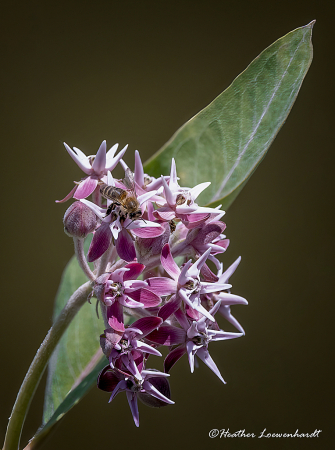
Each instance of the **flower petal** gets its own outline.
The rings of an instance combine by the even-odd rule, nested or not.
[[[109,154],[106,163],[106,170],[109,171],[113,170],[124,155],[128,147],[128,143],[116,156],[111,158]],[[113,145],[112,150],[114,147]]]
[[[194,371],[194,350],[196,346],[195,345],[192,341],[188,341],[186,344],[186,349],[188,357],[190,368],[191,373],[195,372]]]
[[[176,166],[175,160],[176,159],[172,158],[170,176],[169,185],[171,189],[171,190],[175,190],[179,189],[179,187],[177,179]]]
[[[217,298],[221,300],[221,304],[224,305],[242,304],[247,305],[248,303],[248,301],[244,298],[240,296],[233,294],[222,292],[217,295]]]
[[[142,288],[135,291],[129,292],[128,295],[130,297],[136,301],[142,303],[145,308],[150,307],[158,306],[161,302],[161,298],[156,294],[147,289]]]
[[[136,394],[128,391],[126,391],[126,395],[134,421],[135,424],[138,428],[139,426],[139,414],[138,409],[137,398]]]
[[[118,237],[115,244],[117,252],[120,258],[130,262],[134,260],[136,257],[136,253],[134,245],[132,238],[125,228],[121,228],[123,229],[119,232]]]
[[[136,263],[130,263],[125,266],[126,269],[130,269],[124,273],[123,278],[124,281],[131,280],[136,280],[141,273],[142,273],[145,268],[146,267],[142,264]]]
[[[95,189],[98,183],[98,180],[89,176],[87,178],[80,182],[76,191],[73,196],[74,198],[78,200],[83,199],[87,197],[92,194],[92,193]]]
[[[235,271],[241,260],[241,257],[238,257],[234,263],[219,277],[219,281],[220,283],[224,283],[228,281],[230,277]]]
[[[131,326],[133,329],[133,327],[137,328],[142,331],[142,333],[141,338],[146,337],[145,336],[153,331],[160,326],[160,324],[164,321],[159,317],[143,317],[134,322]]]
[[[186,353],[186,345],[180,345],[169,353],[165,359],[164,364],[164,371],[168,373],[176,362]]]
[[[201,183],[190,189],[189,193],[190,193],[192,198],[195,199],[199,196],[202,191],[208,187],[211,183],[212,182],[203,182],[205,183]]]
[[[138,341],[137,340],[138,344],[136,348],[142,352],[145,353],[151,354],[157,356],[162,356],[162,354],[157,350],[150,345],[140,341]]]
[[[99,148],[95,158],[93,162],[92,167],[96,175],[104,175],[106,164],[106,140],[104,140],[101,144]]]
[[[74,148],[73,151],[65,142],[63,143],[68,153],[71,157],[76,163],[85,173],[89,175],[92,171],[92,168],[85,154],[78,149]]]
[[[169,295],[175,293],[177,289],[177,285],[176,281],[172,280],[171,278],[161,277],[152,277],[154,278],[145,279],[148,284],[148,289],[158,295],[162,296]]]
[[[168,221],[172,220],[174,219],[176,215],[174,211],[168,207],[161,207],[163,208],[159,208],[153,212],[153,216],[159,220]]]
[[[192,277],[194,278],[198,276],[200,271],[200,270],[205,263],[207,258],[211,251],[210,247],[188,270],[187,275]]]
[[[198,206],[196,210],[187,214],[204,214],[206,213],[218,215],[222,213],[223,211],[218,210],[214,208],[206,207],[200,207]]]
[[[141,187],[145,186],[144,185],[144,172],[142,162],[138,150],[135,150],[135,158],[134,177],[134,181]]]
[[[112,236],[108,223],[102,223],[100,227],[95,231],[87,256],[88,262],[92,262],[99,258],[108,249],[111,242]]]
[[[121,304],[117,301],[115,301],[112,305],[107,307],[107,317],[109,326],[115,330],[120,332],[124,332],[125,331],[123,315],[123,308]]]
[[[227,305],[221,305],[219,311],[223,316],[229,322],[238,330],[242,333],[245,334],[245,332],[243,328],[240,324],[236,319],[236,318],[232,316],[230,307]]]
[[[171,207],[175,206],[175,200],[173,194],[173,193],[167,184],[167,183],[164,177],[162,176],[161,175],[162,184],[164,188],[165,197],[168,204]],[[171,177],[170,179],[170,185],[171,183]]]
[[[206,222],[206,220],[211,216],[208,214],[186,214],[186,216],[183,216],[181,219],[186,227],[189,229],[192,229],[200,226]]]
[[[106,209],[101,208],[97,205],[85,199],[81,199],[80,201],[86,205],[102,220],[104,219],[106,211]]]
[[[190,259],[185,263],[180,272],[180,277],[179,275],[178,283],[182,286],[184,286],[189,280],[188,271],[192,263],[192,260]]]
[[[138,196],[137,199],[140,205],[141,205],[148,200],[153,197],[156,193],[156,191],[148,191],[150,192],[146,192],[143,194]]]
[[[113,159],[114,156],[118,148],[119,144],[117,143],[116,142],[106,153],[106,166],[108,165],[108,161]]]
[[[112,392],[116,387],[123,377],[120,373],[112,369],[111,369],[109,365],[106,365],[103,370],[99,373],[97,381],[97,385],[99,389],[109,392]]]
[[[200,348],[196,353],[197,356],[213,371],[224,384],[226,384],[220,372],[215,363],[209,354],[208,350],[204,349],[205,348]]]
[[[218,281],[218,277],[211,271],[206,263],[202,266],[201,271],[201,273],[206,281],[209,282],[216,282]],[[210,258],[210,255],[209,256]]]
[[[175,314],[175,317],[182,328],[186,331],[189,329],[190,325],[189,321],[187,318],[187,317],[180,307],[174,314]]]
[[[166,244],[165,244],[162,250],[161,257],[161,262],[163,267],[168,274],[176,281],[177,281],[179,277],[181,272],[178,266],[174,260],[171,253],[170,248],[168,243]]]
[[[178,344],[185,343],[186,336],[186,332],[182,329],[174,326],[168,325],[161,325],[158,330],[155,330],[146,337],[149,340],[157,344],[169,346]]]
[[[150,379],[149,383],[153,386],[162,394],[167,398],[170,399],[171,395],[169,383],[167,378],[163,376],[157,376],[153,377],[145,377]],[[169,405],[164,401],[159,400],[158,398],[154,397],[149,393],[143,392],[138,393],[138,398],[146,405],[152,407],[161,407]],[[142,375],[143,373],[145,371],[142,371]]]
[[[154,222],[142,222],[142,224],[137,224],[133,226],[128,226],[127,228],[132,230],[133,234],[141,238],[152,238],[160,236],[165,232],[164,228],[158,224]]]
[[[230,289],[233,286],[229,284],[222,284],[218,282],[212,283],[205,282],[201,282],[201,294],[216,292],[217,292]]]
[[[179,309],[181,301],[180,297],[174,296],[172,296],[170,300],[163,306],[160,309],[158,314],[163,320],[164,321],[166,320]]]
[[[146,380],[143,384],[143,388],[145,388],[146,392],[156,398],[168,404],[174,404],[175,402],[166,397],[156,388],[150,382]]]
[[[62,203],[65,202],[71,198],[72,198],[78,187],[77,183],[70,192],[61,200],[57,200],[54,202],[58,203]]]

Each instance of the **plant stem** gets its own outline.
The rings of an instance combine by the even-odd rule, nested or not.
[[[95,276],[91,270],[88,264],[85,256],[84,247],[84,239],[75,237],[73,237],[75,252],[78,262],[81,268],[86,275],[89,279],[89,280],[93,281],[95,280]]]
[[[86,301],[88,296],[92,289],[91,282],[86,282],[74,292],[54,323],[37,352],[34,359],[31,364],[19,391],[8,424],[3,450],[18,450],[19,446],[22,429],[30,404],[51,355],[63,334],[75,315]]]

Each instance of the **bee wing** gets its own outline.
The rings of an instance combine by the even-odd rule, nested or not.
[[[123,179],[123,183],[128,189],[134,193],[135,193],[135,186],[134,175],[132,171],[128,168],[127,168],[125,172],[125,178]]]
[[[121,203],[123,199],[125,192],[123,189],[112,186],[105,185],[100,191],[103,197],[112,201],[113,202]]]

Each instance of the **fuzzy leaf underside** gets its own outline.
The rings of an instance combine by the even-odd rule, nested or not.
[[[289,114],[312,60],[312,48],[311,39],[314,22],[292,31],[269,46],[234,80],[232,84],[211,103],[180,128],[165,145],[146,162],[145,171],[153,177],[170,174],[171,158],[175,158],[181,185],[191,187],[203,182],[211,181],[211,185],[199,196],[199,204],[222,205],[224,210],[229,207],[264,156],[273,140]]]

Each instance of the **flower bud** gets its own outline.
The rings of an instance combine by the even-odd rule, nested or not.
[[[76,201],[69,207],[65,213],[63,220],[64,228],[66,234],[72,237],[80,238],[84,238],[90,233],[94,231],[97,225],[97,217],[95,213],[86,205],[80,201]]]

